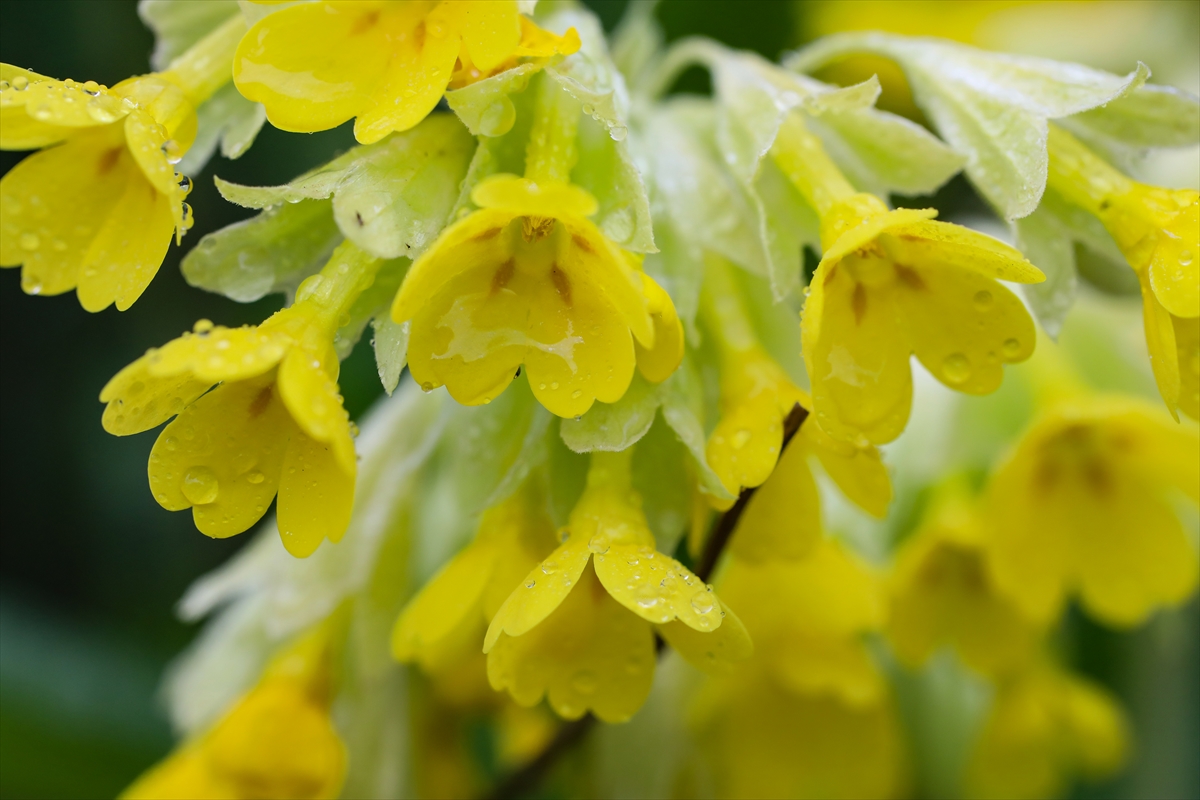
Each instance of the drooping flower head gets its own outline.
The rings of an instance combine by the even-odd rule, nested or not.
[[[59,81],[2,63],[0,67],[0,148],[7,150],[41,149],[0,178],[0,267],[22,266],[22,288],[29,294],[55,295],[76,289],[82,307],[97,312],[115,303],[121,311],[133,305],[157,272],[174,233],[177,238],[192,225],[191,212],[184,202],[192,183],[173,169],[196,136],[197,120],[192,99],[178,86],[159,74],[130,78],[109,89],[94,82]]]
[[[678,364],[683,352],[682,330],[670,298],[587,218],[596,211],[596,201],[583,189],[563,183],[540,184],[510,175],[498,175],[479,183],[471,197],[481,208],[448,228],[411,268],[395,300],[391,317],[398,322],[412,320],[407,360],[414,379],[428,391],[444,384],[454,398],[465,405],[485,404],[500,394],[523,365],[535,396],[549,411],[563,417],[580,416],[597,400],[612,404],[624,395],[638,363],[647,379],[663,380]]]
[[[654,675],[656,631],[685,657],[702,668],[718,669],[749,656],[752,646],[739,620],[717,598],[712,589],[676,560],[658,552],[641,508],[641,499],[630,485],[631,448],[619,453],[593,453],[586,489],[571,514],[561,545],[531,570],[494,615],[484,642],[490,682],[498,690],[507,690],[520,705],[534,705],[545,695],[558,715],[574,719],[590,711],[604,721],[628,720],[645,701]]]
[[[1108,230],[1138,278],[1142,293],[1144,326],[1153,372],[1160,392],[1173,416],[1180,410],[1193,419],[1200,419],[1200,193],[1193,190],[1170,190],[1143,184],[1129,179],[1060,127],[1051,125],[1049,140],[1050,167],[1048,184],[1076,204],[1096,215]]]
[[[145,431],[175,417],[160,434],[150,456],[149,477],[153,497],[167,510],[192,509],[198,530],[220,539],[243,532],[262,516],[278,492],[278,525],[285,547],[299,557],[310,555],[325,537],[337,542],[348,524],[353,501],[356,463],[350,423],[336,383],[340,365],[332,343],[347,293],[357,296],[353,288],[337,287],[333,276],[315,275],[301,285],[296,302],[258,326],[231,329],[198,322],[195,331],[148,353],[119,372],[102,390],[105,429],[119,436]],[[348,282],[360,291],[373,277],[379,262],[345,244],[334,255],[327,270],[350,277]]]
[[[950,644],[969,667],[991,676],[1023,666],[1033,656],[1040,631],[995,584],[988,571],[983,529],[968,488],[955,480],[940,489],[916,532],[902,544],[895,557],[890,580],[891,608],[887,632],[898,657],[909,666],[920,666],[941,646]]]
[[[1181,603],[1197,585],[1197,554],[1172,505],[1176,496],[1200,503],[1200,436],[1194,426],[1178,426],[1160,411],[1140,401],[1117,396],[1070,399],[1051,407],[1022,437],[1012,453],[995,472],[988,488],[987,535],[988,563],[997,586],[1034,620],[1044,623],[1055,618],[1068,594],[1078,593],[1086,610],[1107,622],[1125,626],[1139,623],[1158,606]]]
[[[121,795],[122,800],[222,800],[226,798],[275,797],[332,800],[342,789],[347,763],[346,749],[331,720],[331,672],[328,623],[281,650],[266,667],[258,684],[235,703],[211,729],[190,740],[142,776]]]
[[[412,128],[431,112],[451,83],[456,87],[481,79],[524,58],[547,59],[556,54],[568,55],[579,48],[579,36],[572,30],[561,38],[547,33],[520,15],[517,0],[360,0],[332,2],[322,1],[292,4],[261,19],[247,32],[236,52],[233,70],[235,84],[244,96],[264,105],[271,124],[288,131],[311,132],[329,129],[355,117],[355,136],[361,144],[375,143],[391,132]]]

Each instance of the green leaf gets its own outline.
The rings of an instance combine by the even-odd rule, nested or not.
[[[691,517],[693,487],[686,470],[682,468],[688,458],[688,452],[676,434],[660,414],[652,418],[653,423],[638,443],[633,455],[632,484],[642,497],[643,509],[650,527],[656,538],[658,549],[665,553],[673,553]]]
[[[385,261],[381,266],[374,281],[356,300],[335,335],[334,344],[340,358],[346,358],[360,339],[363,331],[368,323],[377,318],[387,319],[392,302],[411,263],[408,259],[396,259]]]
[[[904,69],[916,100],[941,135],[966,159],[966,171],[974,184],[1003,216],[1010,220],[1026,216],[1036,208],[1045,187],[1047,172],[1047,122],[1101,107],[1138,90],[1150,73],[1140,62],[1136,70],[1123,77],[1079,65],[1032,57],[989,52],[947,41],[876,33],[845,33],[824,38],[786,60],[789,67],[806,72],[847,54],[868,52],[893,59]]]
[[[610,39],[612,59],[628,84],[637,86],[650,66],[660,55],[664,40],[664,34],[654,15],[658,0],[647,1],[627,4],[624,14]]]
[[[270,207],[255,217],[231,225],[207,235],[184,257],[181,267],[184,277],[190,285],[224,295],[239,302],[252,302],[270,293],[285,292],[291,295],[302,280],[320,270],[342,238],[331,212],[330,200],[318,200]]]
[[[576,419],[561,419],[560,434],[565,444],[575,452],[584,453],[595,451],[622,451],[633,445],[646,434],[654,420],[660,402],[656,386],[649,383],[639,373],[635,373],[629,388],[618,402],[611,404],[597,402],[583,415]]]
[[[1022,289],[1038,322],[1052,339],[1057,339],[1064,320],[1075,299],[1077,284],[1073,242],[1065,226],[1043,205],[1031,214],[1014,222],[1013,226],[1017,245],[1030,261],[1046,275],[1044,283],[1023,285]]]
[[[704,428],[703,419],[704,400],[702,387],[689,358],[685,357],[684,362],[676,372],[662,384],[661,392],[663,417],[688,452],[701,490],[712,497],[724,500],[731,500],[735,497],[725,488],[716,474],[707,463],[706,454],[707,439]]]
[[[374,318],[374,349],[377,368],[382,385],[388,395],[394,393],[406,364],[410,322],[394,323],[388,314],[382,314]]]
[[[354,148],[326,165],[279,187],[245,187],[217,179],[218,188],[227,200],[246,207],[259,208],[309,199],[333,198],[333,215],[344,236],[366,251],[382,258],[415,258],[437,237],[459,198],[459,189],[475,148],[475,141],[454,115],[434,114],[410,131],[392,135],[378,143]]]
[[[511,96],[525,91],[531,79],[539,70],[538,65],[527,63],[505,71],[462,88],[447,92],[445,98],[451,110],[455,112],[472,135],[488,137],[502,136],[511,130],[517,118],[517,110]]]
[[[151,65],[155,71],[165,70],[170,62],[235,14],[241,13],[237,0],[139,0],[137,12],[142,21],[155,34],[155,46],[151,58]]]

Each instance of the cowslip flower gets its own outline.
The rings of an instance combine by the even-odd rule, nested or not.
[[[907,424],[912,398],[911,354],[943,384],[971,395],[993,392],[1002,382],[1003,364],[1023,361],[1032,354],[1036,339],[1033,322],[1021,301],[998,281],[1037,283],[1045,277],[1013,247],[962,226],[934,221],[935,209],[888,209],[880,199],[868,194],[855,192],[796,113],[784,122],[771,155],[819,214],[823,257],[812,279],[802,318],[802,351],[811,382],[815,414],[821,427],[837,438],[883,444],[896,438]]]
[[[500,395],[523,364],[535,397],[551,412],[562,417],[576,417],[586,412],[596,400],[613,404],[626,393],[636,364],[650,380],[663,380],[678,364],[683,352],[682,330],[670,298],[587,218],[596,212],[596,200],[581,188],[561,182],[538,182],[510,175],[496,175],[475,186],[471,198],[481,208],[449,227],[412,265],[395,300],[391,317],[397,322],[412,321],[407,360],[413,377],[426,391],[444,385],[457,401],[466,405],[484,404]]]
[[[258,326],[230,329],[202,321],[193,332],[151,351],[119,372],[101,391],[104,429],[118,436],[142,432],[175,417],[160,434],[150,455],[149,476],[153,497],[168,511],[192,508],[196,527],[206,535],[221,539],[245,531],[261,517],[278,492],[278,525],[285,548],[298,558],[312,554],[324,538],[337,542],[347,527],[353,502],[356,461],[350,422],[336,383],[340,365],[332,342],[342,314],[371,281],[380,262],[345,243],[337,249],[324,270],[301,284],[294,305],[278,312]]]
[[[192,145],[197,133],[196,107],[228,80],[232,48],[246,27],[238,13],[170,64],[167,71],[130,78],[109,88],[94,82],[60,81],[0,63],[0,150],[37,150],[0,179],[0,267],[22,266],[22,288],[29,294],[56,295],[75,289],[82,307],[97,312],[113,304],[125,311],[140,297],[157,272],[174,233],[177,242],[193,223],[191,208],[184,202],[193,184],[173,168]]]
[[[426,672],[439,673],[457,665],[467,652],[478,655],[487,625],[510,594],[527,574],[558,546],[554,526],[545,508],[544,494],[535,485],[528,485],[503,502],[482,514],[475,539],[433,576],[401,612],[392,631],[392,653],[398,661],[418,661]]]
[[[749,656],[753,646],[740,622],[704,583],[676,560],[657,552],[636,492],[630,487],[631,448],[619,453],[593,453],[585,491],[572,512],[561,545],[531,570],[495,613],[484,640],[492,688],[506,690],[520,705],[532,706],[546,696],[552,708],[564,718],[578,718],[589,710],[605,722],[616,722],[631,718],[648,696],[655,668],[655,631],[692,663],[706,669],[718,669]]]
[[[1143,302],[1144,328],[1153,372],[1162,398],[1174,417],[1180,411],[1194,419],[1200,419],[1200,192],[1192,190],[1170,190],[1138,183],[1122,174],[1063,129],[1052,124],[1048,141],[1050,161],[1048,185],[1073,203],[1097,216],[1112,236],[1139,280]]]
[[[325,800],[337,797],[343,784],[347,761],[346,749],[333,724],[330,713],[331,694],[329,632],[325,624],[279,652],[266,667],[257,685],[244,695],[209,730],[186,742],[122,793],[123,800],[192,800],[196,798],[233,798],[280,797]]]
[[[968,765],[965,781],[970,796],[989,798],[1038,798],[1059,796],[1076,774],[1095,781],[1115,774],[1124,762],[1128,751],[1127,723],[1116,700],[1098,685],[1049,665],[1038,665],[1000,684],[988,717]]]
[[[1078,593],[1086,610],[1109,623],[1126,626],[1138,624],[1158,606],[1177,604],[1189,597],[1197,585],[1197,554],[1172,505],[1176,495],[1200,503],[1200,434],[1194,426],[1177,426],[1165,413],[1141,401],[1116,395],[1066,399],[1051,407],[1029,428],[990,480],[986,504],[988,565],[996,585],[1032,619],[1044,624],[1056,618],[1068,593]]]
[[[239,91],[249,99],[264,104],[270,123],[285,131],[312,132],[329,129],[355,117],[354,135],[363,145],[375,142],[392,132],[410,129],[427,116],[452,82],[456,88],[487,76],[523,58],[543,59],[576,52],[581,42],[573,29],[561,37],[547,33],[520,15],[517,0],[357,0],[353,2],[301,2],[262,17],[243,37],[234,58],[233,77]]]
[[[942,487],[915,533],[903,543],[895,556],[889,582],[891,603],[887,632],[899,660],[912,667],[920,666],[942,645],[952,645],[967,666],[991,676],[1020,667],[1033,655],[1040,631],[1007,596],[999,592],[988,572],[983,527],[968,489],[955,481]]]

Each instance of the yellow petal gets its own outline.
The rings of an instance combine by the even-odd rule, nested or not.
[[[154,376],[149,372],[148,357],[144,356],[118,372],[101,390],[100,401],[107,404],[102,417],[102,425],[107,432],[120,436],[138,433],[155,427],[178,414],[212,386],[212,382],[195,379],[187,373],[163,377]]]
[[[1200,192],[1182,190],[1171,193],[1175,202],[1183,206],[1160,236],[1148,269],[1149,281],[1159,302],[1172,314],[1179,317],[1196,319],[1200,314]]]
[[[809,448],[817,457],[825,471],[846,497],[868,513],[880,519],[884,518],[893,495],[889,475],[878,450],[872,446],[863,447],[853,443],[834,440],[819,425],[806,422],[800,430]]]
[[[501,506],[487,511],[481,523],[480,536],[485,535],[485,530],[496,536],[497,547],[490,578],[482,599],[484,616],[490,622],[511,593],[516,590],[534,568],[539,566],[556,548],[558,543],[553,522],[546,510],[545,499],[539,492],[528,487],[518,490],[518,495]]]
[[[150,487],[156,500],[170,511],[192,507],[195,524],[202,533],[219,539],[243,532],[262,517],[276,492],[289,433],[294,427],[274,391],[271,377],[251,381],[222,385],[184,409],[160,434],[151,453],[149,465]]]
[[[136,110],[131,111],[125,119],[124,128],[128,148],[152,185],[171,200],[174,205],[180,205],[185,196],[176,179],[174,165],[191,146],[195,139],[198,125],[196,112],[192,102],[179,87],[157,75],[148,75],[132,78],[113,87],[113,93],[128,98],[138,105]]]
[[[394,31],[410,36],[421,11],[407,3],[390,6],[377,0],[367,2],[301,3],[276,11],[255,23],[241,40],[233,61],[233,78],[240,93],[251,101],[262,103],[273,126],[293,132],[312,132],[333,128],[370,108],[376,87],[382,79],[392,53],[388,34]],[[394,8],[400,13],[387,13]]]
[[[277,509],[278,525],[283,544],[292,555],[302,558],[312,554],[325,538],[335,543],[340,540],[348,526],[353,506],[356,470],[346,471],[331,446],[311,439],[297,428],[290,438],[284,459],[279,486],[279,500]]]
[[[1178,357],[1180,384],[1178,406],[1183,413],[1195,420],[1200,420],[1200,317],[1186,318],[1172,317],[1173,330]]]
[[[481,181],[472,189],[471,200],[481,208],[506,211],[510,213],[509,218],[520,215],[529,215],[559,219],[590,217],[598,211],[598,203],[590,193],[578,186],[557,182],[539,184],[530,179],[510,174],[495,174]]]
[[[1032,354],[1036,340],[1033,322],[1021,301],[1011,292],[991,278],[940,262],[925,262],[903,272],[894,290],[896,305],[913,351],[931,373],[949,387],[969,394],[986,394],[996,390],[1003,380],[1003,364],[1023,361]]]
[[[909,361],[911,346],[899,322],[899,314],[893,290],[887,287],[871,288],[855,281],[845,269],[827,268],[823,261],[812,281],[802,317],[802,346],[805,363],[811,380],[814,409],[818,424],[834,437],[854,441],[863,436],[872,443],[882,444],[897,438],[908,420],[912,397],[912,381]]]
[[[590,291],[600,291],[617,311],[637,340],[645,347],[652,348],[655,344],[655,329],[648,311],[648,303],[639,274],[633,270],[620,250],[601,233],[594,223],[581,217],[562,215],[559,221],[565,232],[558,237],[558,264],[574,281],[586,283]]]
[[[23,106],[0,106],[0,150],[31,150],[43,148],[63,141],[74,133],[73,129],[38,121],[29,116]]]
[[[465,2],[459,0],[443,3],[445,18],[462,32],[462,43],[474,65],[483,72],[490,71],[508,59],[521,41],[521,18],[514,0],[502,0],[498,2]],[[439,15],[436,11],[431,17],[431,24],[435,24],[432,18]]]
[[[751,562],[773,559],[794,559],[808,555],[821,537],[820,503],[817,487],[807,463],[807,451],[800,440],[789,445],[771,475],[752,497],[738,523],[730,547],[738,557]]]
[[[194,745],[187,745],[174,752],[142,775],[119,795],[119,800],[227,800],[237,795],[238,787],[213,770],[201,747]]]
[[[1020,283],[1039,283],[1045,279],[1044,274],[1024,258],[1020,251],[994,238],[964,226],[927,219],[907,222],[889,229],[880,241],[895,262],[906,266],[935,263],[972,271],[985,277]]]
[[[0,179],[0,265],[9,266],[24,264],[22,286],[26,292],[34,294],[60,294],[76,287],[82,262],[95,237],[122,197],[131,171],[137,172],[124,148],[119,125],[75,134],[66,143],[27,157]]]
[[[443,3],[430,12],[423,25],[413,28],[410,34],[389,40],[390,60],[379,82],[372,91],[371,102],[358,113],[354,128],[356,140],[364,144],[375,143],[393,131],[404,131],[416,126],[434,109],[447,88],[460,48],[459,34]],[[407,12],[410,21],[414,12]],[[508,3],[488,3],[501,6]]]
[[[723,606],[725,616],[720,627],[714,631],[702,632],[678,620],[659,625],[657,629],[661,636],[684,658],[696,667],[714,674],[728,673],[736,663],[750,658],[754,650],[750,636],[745,627],[728,606]]]
[[[91,243],[83,259],[79,278],[78,295],[81,305],[89,311],[100,311],[115,302],[118,310],[126,310],[139,298],[156,274],[164,258],[176,226],[173,208],[168,198],[153,187],[139,170],[128,169],[124,191]]]
[[[539,27],[526,17],[521,17],[521,42],[512,55],[519,57],[548,58],[556,54],[571,55],[578,51],[581,45],[579,34],[574,27],[570,28],[560,37]]]
[[[1126,760],[1130,745],[1128,726],[1118,702],[1106,691],[1091,682],[1075,678],[1066,680],[1063,688],[1066,724],[1075,740],[1075,750],[1084,775],[1094,781],[1117,772]]]
[[[197,379],[213,383],[220,381],[238,381],[258,376],[274,368],[286,353],[285,340],[248,326],[232,329],[219,326],[207,328],[199,323],[196,333],[187,333],[145,356],[150,374],[158,378],[189,374]]]
[[[577,586],[541,624],[521,636],[502,635],[488,654],[488,678],[496,690],[507,690],[518,704],[532,707],[545,695],[556,714],[573,720],[590,711],[606,723],[628,720],[644,703],[652,684],[655,662],[654,639],[650,625],[618,604],[599,583],[592,569],[583,571]]]
[[[1175,338],[1175,328],[1172,316],[1158,301],[1144,273],[1139,273],[1143,306],[1143,324],[1151,366],[1159,392],[1172,416],[1178,419],[1181,389],[1181,366],[1178,359],[1178,348]]]
[[[660,383],[668,378],[678,367],[684,355],[684,335],[682,325],[670,296],[650,277],[642,273],[641,277],[654,330],[654,346],[648,349],[635,340],[635,348],[638,370],[650,383]]]
[[[713,590],[679,562],[644,545],[628,544],[614,544],[605,551],[597,553],[594,560],[595,572],[607,591],[620,603],[643,619],[656,624],[664,624],[676,619],[700,632],[714,631],[722,625],[722,607]]]
[[[456,634],[464,628],[480,628],[482,621],[481,598],[491,576],[497,549],[478,540],[465,548],[435,574],[405,607],[394,625],[391,641],[392,654],[399,661],[419,660],[428,669],[436,669],[438,658],[447,643],[457,641]]]
[[[592,554],[583,535],[576,534],[571,536],[539,565],[530,571],[524,580],[509,596],[491,621],[484,641],[484,652],[490,652],[504,632],[511,637],[520,637],[541,624],[571,595],[584,591],[590,587],[579,588],[581,577]]]
[[[800,694],[832,694],[847,704],[860,707],[877,704],[884,695],[885,682],[865,643],[855,638],[795,633],[775,645],[771,664],[772,672],[783,685]]]
[[[353,475],[356,461],[354,444],[350,434],[348,414],[343,406],[337,383],[323,367],[323,360],[332,360],[336,365],[333,354],[325,354],[327,359],[323,359],[299,347],[293,347],[281,361],[277,379],[280,394],[293,418],[308,437],[318,442],[330,445],[343,472]]]

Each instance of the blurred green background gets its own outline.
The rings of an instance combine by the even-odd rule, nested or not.
[[[169,514],[154,502],[146,486],[145,465],[154,435],[114,438],[101,430],[98,393],[108,378],[151,346],[165,342],[203,317],[228,326],[259,321],[280,305],[276,296],[246,306],[187,287],[178,270],[181,255],[203,235],[250,214],[221,200],[212,183],[213,174],[244,184],[280,184],[353,145],[350,127],[308,136],[284,134],[267,126],[249,155],[235,163],[217,157],[195,180],[196,225],[181,248],[172,248],[156,280],[131,311],[87,314],[71,293],[53,298],[27,298],[19,288],[19,269],[0,272],[0,404],[3,557],[0,561],[0,797],[110,797],[169,749],[173,739],[156,694],[163,668],[196,632],[174,619],[173,606],[191,580],[223,561],[249,539],[210,540],[194,530],[189,513]],[[1136,767],[1115,785],[1083,792],[1089,796],[1200,796],[1200,702],[1195,677],[1200,674],[1194,601],[1189,611],[1161,619],[1142,632],[1120,636],[1079,621],[1074,627],[1084,669],[1116,690],[1133,709],[1141,751]],[[110,85],[147,69],[153,38],[137,17],[135,0],[5,0],[0,7],[0,60],[59,78],[93,79]],[[773,58],[831,25],[821,4],[724,0],[667,0],[658,12],[669,39],[699,32]],[[1133,15],[1114,42],[1098,41],[1085,28],[1066,38],[1041,37],[1067,56],[1119,71],[1129,70],[1134,56],[1150,63],[1159,79],[1197,89],[1197,2],[1184,2]],[[344,366],[341,381],[351,416],[358,416],[381,392],[365,339]],[[917,3],[909,15],[895,2],[884,16],[912,23],[975,25],[988,4]],[[610,30],[621,16],[625,2],[590,2]],[[679,87],[703,92],[707,79],[697,71],[684,76]],[[941,198],[952,204],[966,194],[960,181]],[[24,154],[2,153],[0,171],[9,170]],[[890,24],[872,14],[859,27]]]

